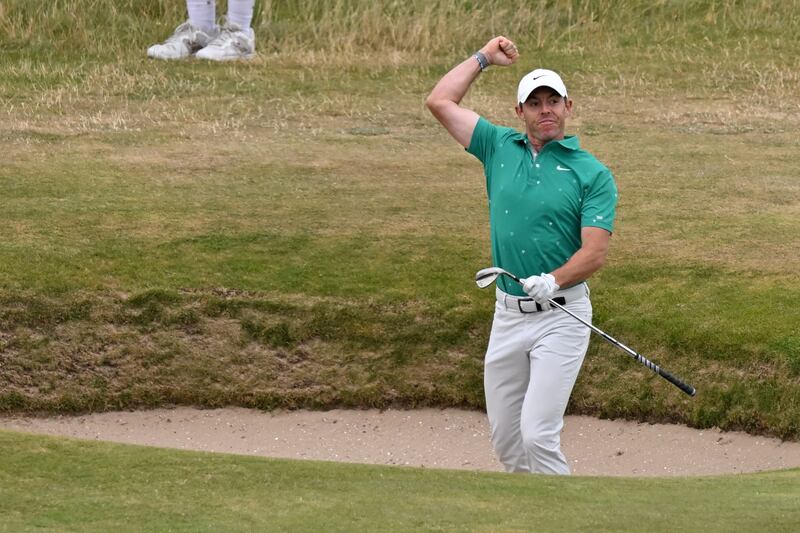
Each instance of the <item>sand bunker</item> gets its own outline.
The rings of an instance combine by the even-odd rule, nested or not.
[[[53,435],[183,449],[288,458],[436,468],[503,471],[491,449],[485,413],[453,409],[387,410],[336,410],[321,412],[298,411],[269,413],[239,408],[204,410],[182,408],[41,418],[0,417],[0,428]],[[800,467],[800,443],[788,442],[741,433],[691,429],[683,426],[600,420],[583,416],[567,416],[561,445],[575,475],[634,476],[668,476],[729,474]]]

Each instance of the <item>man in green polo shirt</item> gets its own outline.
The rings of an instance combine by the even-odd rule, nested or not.
[[[495,125],[459,104],[472,84],[489,65],[507,66],[516,62],[520,55],[513,42],[501,36],[490,40],[480,51],[452,69],[438,83],[426,100],[426,106],[460,144],[483,163],[487,190],[493,263],[523,278],[523,287],[499,277],[495,313],[485,360],[484,383],[493,447],[507,471],[567,474],[571,471],[559,445],[567,403],[588,347],[590,330],[578,321],[547,303],[551,298],[586,320],[591,322],[592,309],[586,280],[604,264],[614,223],[617,192],[612,173],[589,153],[581,149],[577,137],[564,135],[566,122],[574,105],[560,76],[551,70],[537,69],[524,76],[519,84],[515,111],[524,128],[523,132]]]

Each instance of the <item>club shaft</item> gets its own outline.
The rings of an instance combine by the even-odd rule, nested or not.
[[[689,385],[640,354],[575,314],[553,300],[549,298],[548,302],[552,305],[565,312],[589,328],[594,332],[599,335],[611,344],[623,350],[640,363],[667,380],[674,385],[690,396],[694,396],[696,392],[695,388]]]
[[[626,352],[637,361],[668,381],[690,396],[696,395],[696,389],[662,368],[637,352],[617,340],[556,302],[552,298],[547,301],[553,306],[565,312],[589,328],[608,342]],[[518,284],[523,285],[522,281],[511,273],[507,274]]]

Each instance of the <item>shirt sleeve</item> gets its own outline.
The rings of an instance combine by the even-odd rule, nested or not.
[[[488,166],[494,153],[497,139],[499,134],[499,128],[481,116],[476,125],[471,138],[469,147],[465,148],[467,152],[473,155],[485,165],[483,166]]]
[[[608,169],[604,169],[597,176],[588,190],[585,194],[581,216],[581,227],[600,227],[612,233],[615,218],[618,193],[614,179],[611,173]]]

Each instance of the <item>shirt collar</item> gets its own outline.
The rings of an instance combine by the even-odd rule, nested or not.
[[[568,150],[576,151],[580,148],[578,137],[574,135],[568,135],[563,139],[549,142],[545,147],[551,144],[557,144]],[[526,134],[518,133],[514,141],[527,146],[531,145]]]

